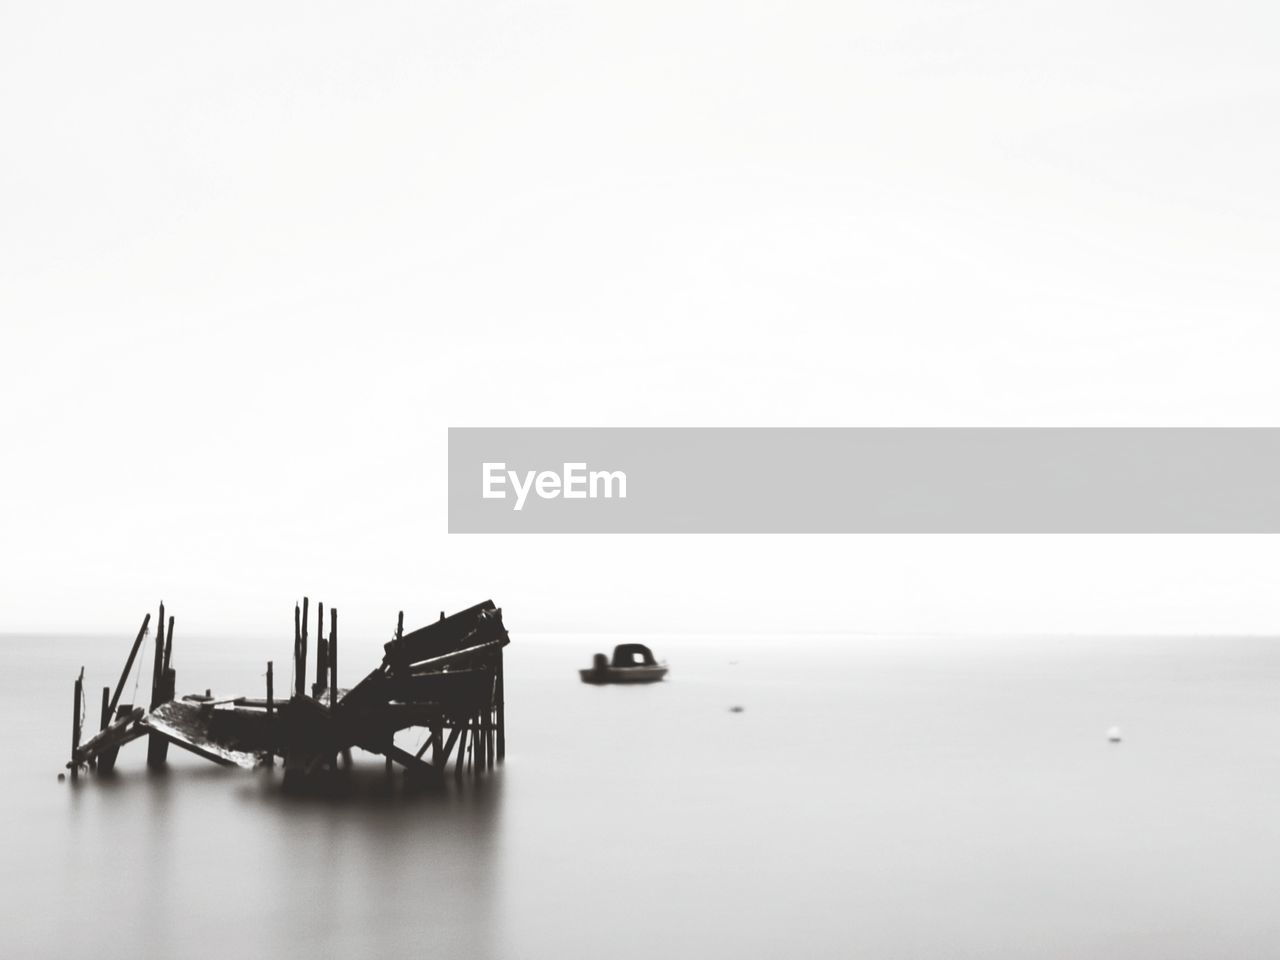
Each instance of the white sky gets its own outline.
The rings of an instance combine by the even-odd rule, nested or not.
[[[347,629],[384,632],[400,606],[413,622],[493,596],[515,630],[1274,631],[1280,628],[1280,540],[1274,537],[447,537],[444,494],[447,425],[1279,425],[1280,14],[1274,4],[1165,2],[511,3],[418,2],[397,4],[7,4],[0,25],[0,630],[132,629],[162,597],[192,631],[290,631],[293,601],[305,592],[341,607]]]

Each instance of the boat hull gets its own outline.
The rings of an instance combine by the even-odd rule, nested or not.
[[[609,666],[602,669],[588,668],[579,670],[582,682],[596,685],[649,683],[662,681],[669,669],[666,665],[658,664],[656,665],[642,665],[627,667],[617,667]]]

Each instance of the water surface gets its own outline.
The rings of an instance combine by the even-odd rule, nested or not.
[[[0,957],[282,957],[419,955],[538,958],[601,957],[1183,957],[1280,955],[1280,915],[1274,907],[1280,840],[1280,641],[1263,638],[649,638],[673,667],[668,683],[637,689],[581,685],[575,670],[612,641],[517,636],[507,653],[508,764],[488,781],[433,797],[384,795],[381,758],[363,757],[351,797],[329,800],[282,797],[276,774],[223,770],[173,748],[167,775],[145,773],[145,740],[122,750],[115,779],[59,783],[55,777],[69,749],[72,679],[84,663],[94,717],[101,685],[116,680],[130,637],[0,637],[0,711],[8,752],[2,805],[5,859]],[[178,690],[257,694],[264,660],[283,645],[178,636]],[[345,683],[376,663],[376,646],[352,644]],[[1123,727],[1123,744],[1106,742],[1111,724]]]

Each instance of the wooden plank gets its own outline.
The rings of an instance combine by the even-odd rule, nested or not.
[[[508,638],[504,637],[483,642],[479,644],[416,662],[407,671],[412,675],[436,672],[440,666],[490,651],[498,651],[510,642]]]
[[[385,655],[384,663],[403,665],[442,655],[485,640],[493,639],[500,634],[505,636],[500,611],[490,599],[480,604],[406,634],[398,633],[397,638],[384,646]]]
[[[143,726],[164,737],[169,742],[204,758],[223,765],[253,769],[259,760],[254,753],[235,749],[211,737],[209,733],[209,720],[213,710],[205,710],[198,704],[182,701],[169,701],[149,713],[142,722]]]

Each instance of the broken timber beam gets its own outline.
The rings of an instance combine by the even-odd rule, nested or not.
[[[112,748],[117,748],[130,741],[143,735],[147,732],[139,723],[145,711],[140,707],[134,707],[102,731],[89,740],[78,746],[68,767],[74,770],[75,765],[84,763]]]
[[[401,764],[408,772],[425,777],[434,783],[443,783],[443,777],[441,771],[405,750],[393,744],[386,751],[388,767],[393,760]]]

